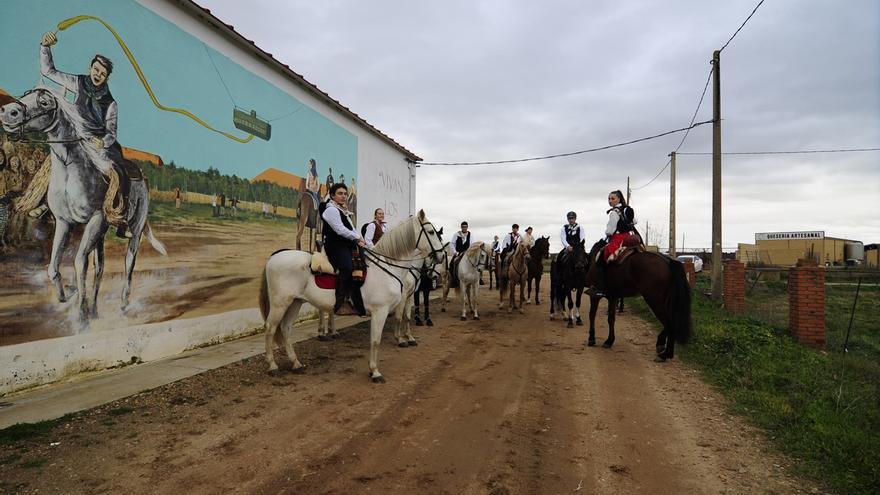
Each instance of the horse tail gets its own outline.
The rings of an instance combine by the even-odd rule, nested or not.
[[[148,241],[155,250],[164,256],[168,254],[165,246],[159,239],[154,236],[152,229],[148,220],[145,224],[146,237]]]
[[[670,260],[669,264],[670,270],[670,296],[667,302],[667,309],[670,316],[670,327],[674,335],[676,342],[683,344],[688,342],[691,336],[692,331],[691,308],[691,291],[684,268],[682,263],[675,260]]]
[[[260,311],[264,321],[265,321],[269,313],[270,308],[270,304],[268,294],[268,286],[266,269],[264,268],[262,272],[261,279],[260,289],[259,294],[259,301]]]

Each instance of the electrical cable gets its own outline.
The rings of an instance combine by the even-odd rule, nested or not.
[[[753,10],[738,29],[734,33],[722,47],[719,52],[723,51],[731,42],[737,35],[740,31],[752,17],[759,7],[763,4],[764,0],[760,0],[759,2]]]

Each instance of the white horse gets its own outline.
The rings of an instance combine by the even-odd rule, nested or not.
[[[373,250],[377,257],[369,256],[371,266],[361,290],[365,306],[371,314],[371,326],[369,368],[372,381],[379,384],[385,381],[378,369],[378,349],[387,317],[405,304],[404,281],[415,258],[430,256],[436,259],[442,257],[442,240],[432,224],[427,219],[423,210],[417,214],[385,233]],[[302,367],[295,354],[292,338],[292,325],[303,303],[308,302],[319,310],[331,312],[335,302],[335,291],[331,289],[321,289],[316,285],[310,268],[311,254],[303,251],[283,250],[272,254],[266,264],[262,279],[260,294],[260,308],[265,322],[266,334],[266,357],[270,372],[277,372],[278,368],[273,355],[273,345],[276,340],[283,347],[295,371]]]
[[[444,261],[438,262],[436,256],[431,256],[413,260],[409,270],[410,275],[404,279],[403,290],[405,301],[403,305],[399,307],[395,314],[398,324],[395,328],[394,334],[399,347],[417,346],[418,342],[411,332],[411,322],[413,318],[414,296],[421,282],[421,267],[426,267],[430,270],[437,272],[442,278],[445,274],[445,255],[438,253],[439,258]],[[441,248],[444,254],[448,248],[448,242]],[[443,227],[437,233],[442,236]]]
[[[108,228],[103,205],[108,186],[99,170],[93,163],[98,151],[88,143],[83,121],[75,106],[50,89],[40,87],[26,93],[21,99],[0,107],[0,121],[6,133],[23,135],[33,132],[45,133],[51,149],[51,172],[47,199],[50,210],[55,218],[55,231],[48,273],[61,303],[67,301],[59,270],[60,263],[74,226],[85,225],[80,243],[74,259],[76,289],[79,306],[79,321],[85,327],[90,319],[97,318],[97,299],[104,267],[104,236]],[[149,197],[145,180],[131,182],[127,222],[133,238],[129,239],[125,262],[125,282],[122,294],[122,310],[128,306],[135,263],[142,233],[146,235],[152,247],[165,256],[165,246],[154,236],[147,220]],[[94,284],[90,306],[86,293],[86,279],[89,255],[94,251]]]
[[[467,311],[469,308],[473,315],[473,320],[480,320],[478,309],[478,294],[479,282],[483,271],[487,265],[489,257],[489,251],[482,240],[472,244],[463,254],[457,268],[459,285],[456,290],[461,299],[462,305],[462,312],[460,320],[464,322],[467,318]]]

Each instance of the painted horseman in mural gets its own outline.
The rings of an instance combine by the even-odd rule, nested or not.
[[[48,33],[42,38],[41,61],[44,74],[59,82],[77,97],[71,105],[60,91],[39,87],[25,93],[20,99],[0,107],[0,121],[8,134],[29,142],[30,133],[44,133],[51,152],[49,179],[46,186],[48,206],[55,218],[55,231],[48,273],[60,302],[66,302],[67,296],[59,269],[63,254],[76,226],[83,225],[82,235],[74,259],[75,280],[80,322],[85,327],[89,320],[97,317],[97,302],[104,266],[104,236],[108,228],[105,200],[114,182],[106,177],[122,158],[120,145],[116,142],[116,105],[106,86],[107,78],[112,70],[112,63],[104,57],[95,56],[89,75],[76,76],[55,71],[49,47],[57,41],[54,34]],[[131,207],[125,210],[124,222],[131,230],[125,261],[126,282],[123,287],[122,300],[123,311],[128,305],[134,266],[142,233],[146,236],[152,246],[162,254],[166,253],[164,245],[154,237],[147,221],[149,197],[144,180],[131,183]],[[94,253],[94,282],[90,296],[86,296],[86,276],[89,258]]]

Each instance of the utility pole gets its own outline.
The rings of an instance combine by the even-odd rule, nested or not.
[[[670,188],[670,209],[669,232],[669,257],[676,258],[676,248],[675,243],[676,233],[675,229],[676,221],[676,194],[675,190],[676,172],[676,152],[672,151],[669,156],[671,157]]]
[[[627,183],[626,200],[627,205],[629,205],[630,201],[631,188],[630,187],[630,178],[628,175],[627,179]]]
[[[722,196],[721,132],[721,93],[720,70],[720,50],[715,50],[712,61],[714,67],[713,76],[713,146],[712,169],[713,173],[712,186],[712,263],[711,282],[712,288],[711,297],[718,301],[722,296],[723,278],[722,267]]]

